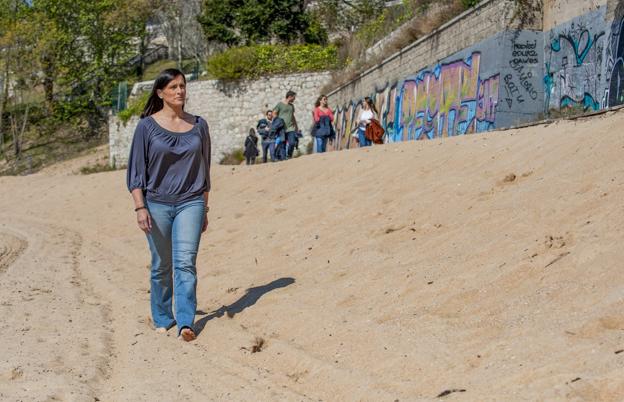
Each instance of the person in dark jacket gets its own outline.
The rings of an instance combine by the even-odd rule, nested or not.
[[[272,161],[278,160],[279,161],[286,159],[286,128],[284,120],[279,117],[279,112],[275,111],[273,113],[273,119],[269,135],[270,138],[274,139],[275,143],[275,159],[272,154]]]
[[[250,128],[249,133],[245,140],[244,147],[244,155],[246,159],[246,164],[249,165],[255,164],[255,160],[259,153],[257,148],[258,138],[253,128]]]
[[[327,144],[328,140],[333,140],[335,133],[333,127],[333,111],[329,108],[328,103],[327,96],[321,95],[317,100],[315,104],[315,108],[313,112],[314,126],[312,136],[315,137],[316,147],[315,153],[322,153],[326,151]]]
[[[263,118],[258,121],[256,129],[261,138],[262,142],[261,143],[263,155],[262,154],[263,163],[267,162],[269,153],[271,154],[271,158],[274,159],[275,149],[275,140],[269,138],[269,134],[273,118],[271,109],[266,112],[266,118]]]

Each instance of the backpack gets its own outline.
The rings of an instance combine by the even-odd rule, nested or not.
[[[365,133],[365,138],[374,143],[375,144],[384,144],[384,137],[385,131],[377,119],[371,119],[371,123],[367,125]]]

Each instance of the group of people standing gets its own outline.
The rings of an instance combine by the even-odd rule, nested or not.
[[[294,103],[297,94],[292,91],[288,91],[283,101],[279,102],[272,110],[267,110],[265,116],[258,121],[255,129],[251,127],[244,143],[244,154],[247,165],[254,164],[259,155],[258,146],[259,138],[261,142],[262,158],[263,163],[267,162],[270,156],[270,161],[280,161],[292,158],[294,151],[298,146],[299,140],[302,136],[296,121]],[[334,126],[334,114],[328,103],[327,95],[320,95],[315,103],[315,107],[312,113],[313,117],[313,125],[311,134],[314,139],[316,153],[326,152],[328,143],[333,142],[336,136]],[[358,123],[357,128],[353,134],[360,147],[372,145],[372,141],[366,137],[365,132],[372,121],[378,118],[378,113],[370,97],[366,97],[363,103],[363,107],[357,119]]]
[[[297,94],[293,91],[288,91],[283,99],[271,110],[266,111],[265,117],[259,120],[255,129],[251,128],[244,145],[244,154],[247,164],[254,164],[255,160],[258,155],[258,135],[260,136],[263,155],[262,158],[264,163],[267,163],[269,154],[272,161],[280,161],[292,158],[294,151],[298,146],[299,139],[302,135],[299,130],[295,114],[295,109],[294,102]]]

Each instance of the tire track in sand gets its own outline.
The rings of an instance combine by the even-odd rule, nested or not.
[[[311,399],[291,388],[266,378],[264,370],[234,359],[222,350],[212,353],[201,346],[200,342],[186,343],[176,340],[175,327],[166,335],[159,335],[153,330],[149,318],[149,294],[146,290],[149,285],[149,272],[144,265],[137,265],[134,253],[122,243],[111,243],[102,237],[84,232],[83,256],[88,260],[89,269],[84,272],[90,282],[96,284],[96,290],[110,300],[113,334],[112,332],[113,355],[110,361],[110,375],[101,383],[98,398],[104,401],[151,401],[155,398],[161,401],[196,400],[214,401],[231,400],[253,400],[266,401],[281,400],[306,401]],[[218,349],[220,340],[205,338]],[[232,350],[238,354],[238,346]]]
[[[149,307],[149,295],[142,290],[148,277],[146,271],[140,270],[141,283],[136,281],[135,264],[131,264],[125,251],[110,248],[97,233],[75,227],[67,228],[54,222],[31,218],[0,215],[1,229],[13,238],[28,239],[20,258],[13,258],[0,283],[0,314],[7,318],[0,323],[0,336],[8,346],[0,349],[0,400],[61,400],[82,401],[105,400],[151,400],[158,394],[160,400],[309,400],[300,393],[266,379],[257,368],[220,355],[207,356],[196,344],[184,344],[175,339],[175,335],[160,336],[151,331],[145,320]]]
[[[79,233],[60,226],[25,217],[1,216],[3,233],[2,239],[4,252],[1,260],[4,267],[0,284],[0,313],[4,319],[0,323],[0,336],[4,343],[0,351],[0,400],[56,400],[93,401],[98,385],[108,376],[111,347],[109,324],[110,320],[108,307],[102,303],[82,274],[80,265],[83,240]]]
[[[5,232],[0,232],[0,273],[6,270],[24,251],[28,247],[28,242],[21,238]]]

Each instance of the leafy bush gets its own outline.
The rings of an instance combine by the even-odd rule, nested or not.
[[[207,70],[212,77],[223,80],[252,79],[265,75],[331,70],[341,67],[337,60],[337,50],[336,46],[304,45],[295,45],[291,46],[279,45],[255,45],[249,46],[232,48],[210,58],[207,64]]]
[[[80,168],[80,173],[84,175],[88,175],[91,174],[112,171],[117,170],[120,168],[118,167],[114,167],[107,163],[102,163],[104,164],[97,164],[89,166],[84,166]]]
[[[227,153],[223,154],[223,156],[219,163],[222,165],[240,165],[245,158],[243,148],[237,148]]]
[[[145,92],[130,102],[127,109],[120,111],[117,115],[120,120],[125,123],[133,116],[137,116],[141,114],[146,104],[150,94],[150,92]]]
[[[481,0],[462,0],[462,5],[467,9],[473,7],[478,4]]]

